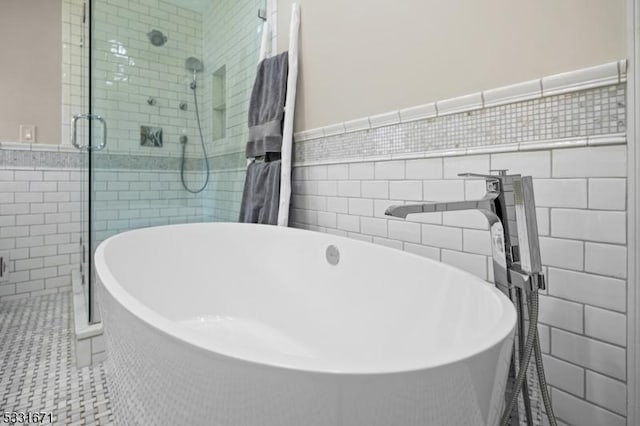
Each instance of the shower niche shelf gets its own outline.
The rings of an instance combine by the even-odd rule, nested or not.
[[[226,134],[226,65],[223,65],[212,74],[212,119],[213,139],[216,140],[225,138]]]

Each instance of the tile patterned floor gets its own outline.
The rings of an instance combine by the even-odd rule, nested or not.
[[[0,302],[0,424],[7,424],[2,417],[3,412],[52,412],[53,424],[68,425],[109,425],[113,424],[104,368],[100,365],[81,368],[75,366],[72,323],[71,292],[55,294],[12,301]],[[46,416],[44,424],[49,423]]]

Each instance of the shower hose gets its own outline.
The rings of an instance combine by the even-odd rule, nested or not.
[[[209,162],[206,151],[199,113],[196,90],[195,84],[192,88],[193,92],[195,109],[198,129],[204,158],[206,166],[206,176],[205,181],[199,189],[195,190],[190,189],[186,183],[184,175],[185,169],[185,161],[186,139],[182,142],[181,178],[181,181],[184,188],[190,193],[195,194],[202,192],[208,184],[210,176],[210,167]]]
[[[531,358],[533,352],[543,402],[549,422],[550,426],[557,426],[550,399],[543,367],[539,339],[537,331],[539,304],[537,289],[531,292],[528,302],[529,308],[529,327],[526,341],[522,355],[520,358],[520,367],[516,378],[514,391],[507,405],[500,423],[501,426],[507,426],[510,422],[512,412],[517,402],[519,394],[526,379],[526,375]],[[527,419],[531,419],[530,406],[530,402],[525,400],[525,406],[528,407]],[[524,317],[520,314],[518,321],[524,321]],[[524,394],[525,399],[528,399],[528,394]]]

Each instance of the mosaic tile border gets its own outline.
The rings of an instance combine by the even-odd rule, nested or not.
[[[0,168],[6,169],[17,168],[51,168],[74,169],[82,168],[83,158],[80,153],[53,151],[40,151],[22,150],[0,149]]]
[[[147,170],[180,170],[182,161],[180,157],[145,156],[137,155],[109,154],[101,154],[94,156],[95,166],[96,169],[112,169]],[[185,170],[200,170],[204,168],[204,160],[196,158],[187,158],[185,162]]]
[[[456,157],[468,155],[494,154],[503,153],[521,152],[586,147],[594,147],[608,145],[626,145],[627,141],[626,133],[580,138],[571,138],[560,140],[549,140],[499,145],[493,145],[481,147],[435,150],[422,152],[381,155],[368,157],[344,158],[328,160],[323,159],[315,161],[294,162],[293,167],[304,167],[318,165],[347,164],[352,163],[378,161],[403,160],[430,158]]]
[[[528,100],[419,120],[336,134],[294,143],[294,161],[296,165],[314,163],[406,156],[423,156],[431,152],[462,151],[456,155],[463,155],[472,150],[498,150],[502,147],[522,146],[528,143],[554,141],[558,142],[580,140],[587,144],[587,139],[626,133],[626,82],[611,85]]]
[[[244,148],[242,151],[238,152],[219,155],[212,156],[208,156],[211,168],[211,169],[215,171],[230,170],[241,168],[245,169],[247,165]]]
[[[57,146],[52,146],[50,150],[46,150],[41,146],[39,150],[21,149],[0,149],[0,169],[11,169],[16,168],[25,169],[81,169],[86,167],[86,154],[69,150],[58,150]],[[181,157],[151,156],[116,154],[104,154],[95,156],[95,168],[100,169],[167,170],[181,170]],[[226,170],[241,167],[245,164],[244,152],[238,152],[221,155],[210,156],[209,161],[212,170]],[[187,158],[185,170],[196,171],[203,170],[205,167],[203,158]]]

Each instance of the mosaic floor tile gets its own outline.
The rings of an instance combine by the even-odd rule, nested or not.
[[[73,340],[71,294],[67,292],[12,301],[0,302],[0,424],[22,424],[8,422],[2,417],[5,412],[29,413],[40,412],[52,413],[54,424],[67,425],[71,424],[100,426],[113,424],[105,372],[102,364],[80,368],[75,366]],[[48,413],[43,424],[48,424]]]

